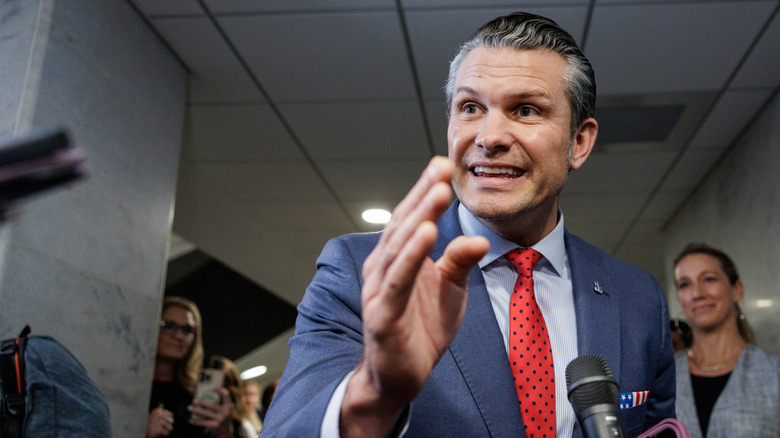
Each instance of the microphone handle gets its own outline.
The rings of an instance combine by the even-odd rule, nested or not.
[[[625,438],[624,428],[621,414],[616,406],[609,404],[598,404],[585,409],[578,414],[578,419],[583,430],[583,436],[586,438]]]

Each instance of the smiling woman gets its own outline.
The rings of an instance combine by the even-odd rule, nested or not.
[[[676,414],[679,420],[686,424],[693,437],[732,437],[736,436],[767,437],[780,437],[780,419],[777,414],[780,409],[780,358],[767,354],[754,345],[754,335],[738,304],[744,295],[744,287],[734,263],[724,252],[703,244],[688,244],[676,258],[674,274],[679,301],[693,332],[693,346],[676,354],[677,390]]]
[[[199,309],[195,303],[187,299],[179,297],[166,297],[164,301],[159,330],[149,415],[147,421],[147,438],[172,437],[228,436],[230,432],[230,417],[232,410],[232,405],[226,391],[222,389],[220,404],[201,402],[193,404],[193,398],[203,357],[201,319]],[[202,420],[191,420],[190,411],[198,413]]]

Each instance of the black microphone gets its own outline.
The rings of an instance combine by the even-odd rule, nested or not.
[[[573,407],[585,438],[625,438],[625,434],[623,422],[619,407],[619,390],[617,382],[605,359],[598,355],[583,355],[572,360],[568,365],[566,371],[566,382],[568,390],[568,397]]]

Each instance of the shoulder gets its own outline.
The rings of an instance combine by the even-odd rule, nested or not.
[[[769,373],[780,372],[780,357],[766,352],[754,344],[748,344],[743,352],[746,366],[757,369],[763,370]]]
[[[330,258],[341,258],[345,257],[359,259],[365,259],[377,244],[381,236],[381,232],[374,232],[372,233],[358,233],[343,235],[329,240],[324,247],[317,262],[319,267],[321,261],[325,262]]]

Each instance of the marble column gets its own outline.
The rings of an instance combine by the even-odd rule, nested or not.
[[[0,225],[0,338],[13,337],[28,323],[34,334],[49,334],[63,343],[83,364],[109,403],[114,437],[143,437],[148,407],[175,192],[186,96],[186,72],[126,0],[0,0],[0,140],[33,130],[62,126],[69,130],[74,145],[86,151],[88,179],[24,201],[15,215]]]

